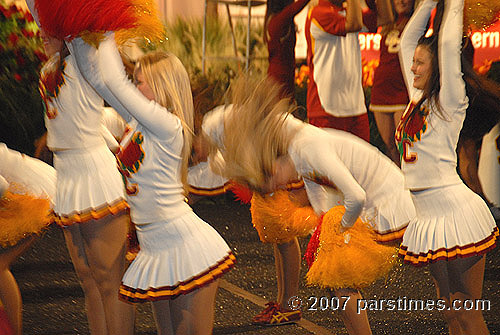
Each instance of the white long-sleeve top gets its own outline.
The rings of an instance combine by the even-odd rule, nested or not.
[[[105,143],[103,136],[103,129],[98,125],[102,125],[104,104],[102,99],[83,77],[78,68],[73,54],[69,54],[64,60],[63,78],[63,82],[60,86],[56,97],[51,98],[44,96],[46,107],[45,123],[47,130],[47,145],[52,150],[86,148],[101,145]],[[55,54],[42,69],[40,74],[42,82],[59,62],[59,54]]]
[[[289,146],[288,151],[297,172],[304,180],[309,201],[317,214],[325,213],[331,208],[339,204],[339,199],[343,199],[342,203],[345,207],[346,211],[342,219],[342,224],[347,227],[352,226],[363,210],[374,207],[376,203],[393,194],[391,190],[404,185],[404,178],[400,170],[385,156],[374,147],[357,137],[346,132],[332,129],[321,129],[300,121],[289,115],[285,124],[294,136]],[[230,108],[219,107],[204,117],[202,128],[204,132],[223,152],[224,132],[224,114],[232,112]]]
[[[413,79],[414,75],[411,70],[412,61],[418,39],[425,33],[427,21],[436,3],[432,0],[425,0],[419,7],[406,26],[401,38],[400,61],[411,101],[404,114],[396,132],[396,139],[401,155],[401,167],[406,177],[406,186],[410,189],[423,189],[432,187],[449,185],[461,182],[456,170],[457,159],[456,154],[456,147],[468,104],[465,88],[465,84],[462,78],[460,55],[463,19],[463,0],[445,0],[445,10],[438,40],[438,57],[440,72],[440,81],[441,85],[439,99],[443,116],[438,115],[436,105],[430,101],[424,101],[423,106],[429,114],[417,112],[403,130],[403,125],[422,95],[422,91],[413,88]]]
[[[112,35],[100,43],[99,50],[87,45],[82,41],[72,41],[73,50],[80,61],[79,65],[98,91],[103,94],[116,110],[129,124],[132,129],[121,142],[122,148],[118,155],[121,171],[127,178],[127,200],[131,208],[132,221],[137,224],[157,222],[176,218],[192,210],[184,200],[183,187],[181,180],[181,154],[183,146],[183,129],[180,119],[165,108],[154,101],[149,100],[130,82],[125,73],[124,68]]]
[[[14,150],[9,149],[4,143],[0,143],[0,157],[3,157],[0,161],[0,186],[0,194],[3,193],[1,189],[9,185],[4,183],[14,183],[22,187],[22,191],[28,191],[32,196],[47,197],[53,206],[56,193],[56,172],[54,168],[39,160],[20,153]]]

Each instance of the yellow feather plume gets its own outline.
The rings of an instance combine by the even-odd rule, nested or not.
[[[275,192],[272,196],[262,196],[257,193],[253,194],[251,205],[252,222],[257,231],[262,242],[267,243],[283,243],[291,241],[295,237],[307,236],[318,223],[318,217],[310,206],[302,207],[297,206],[289,197],[289,192],[280,190]]]
[[[52,222],[53,218],[50,208],[50,202],[46,199],[36,198],[26,194],[18,194],[7,191],[0,200],[0,247],[7,248],[16,244],[24,238],[34,234],[38,234]]]
[[[336,206],[328,211],[323,218],[321,229],[319,246],[316,259],[306,275],[308,285],[314,285],[336,289],[343,288],[363,289],[370,285],[378,279],[386,277],[397,260],[397,248],[376,243],[376,235],[370,227],[360,219],[356,221],[355,225],[344,234],[340,234],[340,221],[346,209],[342,206]],[[346,238],[346,234],[350,234],[350,239]]]

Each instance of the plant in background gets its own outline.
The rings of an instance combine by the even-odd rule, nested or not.
[[[230,59],[234,54],[229,24],[225,20],[213,18],[207,19],[206,44],[206,54],[207,58],[205,74],[202,74],[202,52],[203,23],[202,19],[188,19],[178,18],[175,22],[166,26],[166,35],[168,39],[160,45],[140,46],[145,51],[157,48],[164,49],[175,54],[180,59],[190,75],[195,78],[199,76],[206,77],[212,81],[223,80],[226,87],[234,77],[245,69],[243,60]],[[252,24],[250,38],[250,70],[252,74],[259,75],[265,74],[267,70],[267,49],[262,40],[262,24]],[[238,55],[243,56],[246,51],[246,25],[242,20],[233,22]],[[209,58],[214,57],[229,57],[219,59]]]
[[[34,149],[34,141],[44,133],[43,116],[43,107],[38,88],[39,71],[46,58],[37,26],[30,13],[23,10],[14,5],[7,6],[4,1],[0,0],[0,141],[4,142],[14,149],[31,154]]]

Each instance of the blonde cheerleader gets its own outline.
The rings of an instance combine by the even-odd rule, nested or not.
[[[277,88],[267,80],[259,81],[244,78],[234,84],[232,93],[233,105],[231,110],[221,110],[211,115],[204,130],[221,150],[225,160],[224,171],[225,175],[247,185],[252,189],[262,194],[272,193],[284,188],[292,181],[302,179],[305,184],[308,199],[317,215],[325,214],[320,237],[319,249],[312,251],[313,263],[307,276],[309,283],[334,289],[338,296],[349,295],[355,300],[361,296],[356,289],[365,287],[386,274],[391,269],[395,248],[377,243],[377,239],[389,241],[401,237],[405,227],[414,217],[414,208],[408,191],[404,189],[404,181],[401,172],[390,160],[373,147],[355,136],[342,131],[320,129],[297,120],[289,112],[291,108],[287,100],[278,100]],[[350,334],[369,334],[370,330],[366,314],[357,314],[354,305],[348,305],[343,315]],[[374,250],[363,257],[359,256],[364,240],[370,240]],[[345,205],[345,214],[333,215],[338,209],[332,209],[340,204]],[[343,276],[343,271],[352,273],[354,268],[359,272],[358,276]],[[365,221],[354,225],[360,215]],[[381,270],[374,272],[373,267]]]

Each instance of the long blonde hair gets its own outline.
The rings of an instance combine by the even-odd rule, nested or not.
[[[290,99],[279,99],[280,87],[268,78],[258,79],[242,76],[233,82],[230,88],[228,100],[233,104],[232,111],[226,115],[224,123],[224,147],[222,151],[225,162],[224,173],[227,177],[245,184],[254,190],[259,191],[273,173],[274,163],[277,158],[287,154],[289,144],[293,136],[285,126],[285,120],[296,107],[290,104]]]
[[[140,71],[151,88],[154,94],[156,102],[166,108],[180,119],[183,129],[183,135],[184,141],[181,155],[182,159],[182,164],[181,179],[185,189],[187,189],[187,171],[188,163],[191,151],[193,132],[193,102],[189,77],[185,68],[179,59],[171,53],[163,51],[157,51],[146,54],[137,61],[134,76]]]

